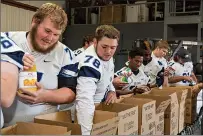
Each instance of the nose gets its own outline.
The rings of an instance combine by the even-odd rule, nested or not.
[[[106,50],[106,53],[110,54],[111,52],[111,48],[106,48],[105,52]]]
[[[48,34],[47,39],[49,42],[52,41],[53,37],[53,34]]]

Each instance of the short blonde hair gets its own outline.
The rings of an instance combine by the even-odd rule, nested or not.
[[[117,39],[118,42],[120,38],[120,33],[114,26],[110,25],[101,25],[99,26],[98,26],[95,32],[95,39],[96,37],[97,41],[99,41],[104,37],[106,37],[112,39]]]
[[[155,43],[155,48],[159,48],[162,49],[163,48],[169,50],[170,48],[168,42],[164,40],[161,40]]]
[[[46,17],[49,17],[56,27],[57,28],[62,30],[63,31],[64,31],[67,25],[68,19],[67,20],[67,15],[63,9],[59,6],[53,3],[46,3],[42,5],[36,12],[33,16],[32,21],[35,20],[39,22],[37,23],[41,23]]]

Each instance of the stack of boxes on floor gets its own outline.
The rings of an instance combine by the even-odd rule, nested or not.
[[[93,135],[155,135],[176,135],[183,130],[185,125],[193,123],[196,109],[194,107],[196,106],[195,102],[196,98],[192,97],[192,92],[191,87],[168,87],[161,89],[155,88],[146,94],[135,95],[129,95],[123,96],[118,99],[116,103],[110,105],[106,105],[102,103],[95,105],[95,112],[93,122],[93,127],[91,133]],[[76,123],[72,123],[70,111],[63,111],[59,112],[37,116],[36,116],[33,123],[18,122],[16,125],[2,129],[1,132],[3,134],[32,134],[34,135],[39,134],[43,134],[47,135],[52,134],[62,134],[81,135],[81,128],[77,121],[74,122]]]

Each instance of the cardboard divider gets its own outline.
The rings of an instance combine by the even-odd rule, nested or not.
[[[138,133],[138,107],[136,106],[123,104],[117,103],[112,104],[108,105],[102,103],[98,105],[96,105],[96,110],[99,110],[113,112],[117,113],[117,114],[119,118],[118,125],[118,129],[117,134],[120,135],[137,135]]]
[[[131,98],[124,98],[121,103],[127,104],[131,104],[135,106],[138,106],[138,132],[139,136],[140,134],[142,135],[149,134],[151,130],[152,130],[154,126],[155,128],[155,107],[156,101],[151,99],[142,99],[130,97]]]
[[[156,100],[156,117],[155,121],[156,125],[156,135],[164,135],[164,113],[166,109],[169,105],[171,102],[171,97],[169,96],[163,96],[161,97],[148,94],[142,94],[133,96],[135,98],[146,98]]]
[[[116,132],[118,124],[118,118],[116,113],[104,111],[95,111],[94,115],[92,131],[91,130],[91,134],[97,135],[102,134],[116,134]],[[80,125],[76,123],[72,123],[71,118],[71,112],[69,111],[62,111],[61,112],[51,113],[49,114],[45,114],[37,116],[34,118],[34,122],[44,124],[64,126],[72,129],[71,135],[81,135],[81,127]]]
[[[63,135],[61,134],[69,135],[71,134],[71,130],[66,127],[50,125],[41,124],[35,123],[21,122],[17,122],[16,125],[11,126],[3,129],[1,129],[1,134],[4,135]]]

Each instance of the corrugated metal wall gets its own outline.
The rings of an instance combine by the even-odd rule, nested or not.
[[[29,29],[31,22],[32,17],[34,13],[33,11],[26,10],[24,9],[11,6],[3,4],[1,4],[1,31],[25,31],[29,30]]]
[[[31,20],[34,13],[35,12],[27,10],[20,8],[19,8],[12,6],[6,5],[1,3],[1,31],[28,31],[30,27],[31,23]],[[28,1],[17,1],[19,2],[30,5],[34,6],[39,7],[44,3],[50,2],[55,3],[63,7],[64,7],[65,1],[66,0],[54,1],[34,1],[30,0]]]

